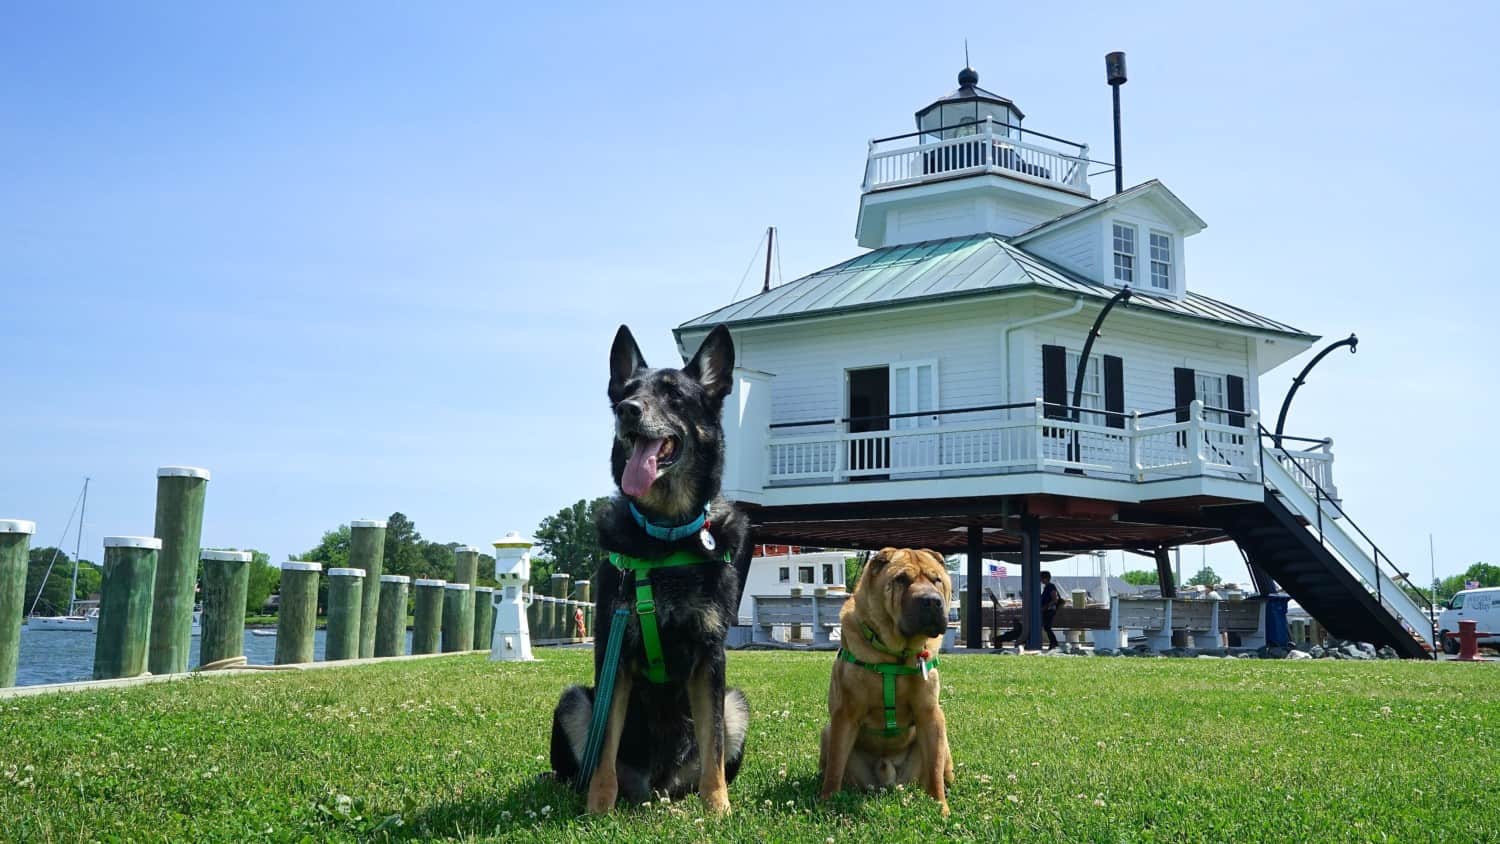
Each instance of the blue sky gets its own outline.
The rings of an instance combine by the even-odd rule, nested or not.
[[[1336,476],[1350,511],[1399,562],[1426,575],[1428,531],[1436,534],[1440,573],[1488,558],[1496,401],[1491,139],[1500,134],[1492,6],[1333,4],[1113,4],[921,12],[909,4],[760,4],[730,8],[477,3],[35,4],[8,6],[0,40],[0,396],[0,515],[37,519],[40,545],[55,542],[84,475],[93,476],[85,555],[97,558],[102,535],[151,532],[156,466],[182,463],[212,468],[204,543],[265,549],[278,558],[308,548],[337,523],[404,510],[427,537],[483,544],[511,528],[526,531],[567,502],[607,492],[606,353],[616,324],[629,322],[652,363],[672,360],[671,326],[730,301],[765,225],[778,225],[787,280],[857,254],[852,228],[867,139],[909,130],[912,111],[952,88],[966,36],[983,85],[1019,102],[1031,128],[1088,142],[1106,159],[1111,138],[1103,53],[1128,51],[1131,78],[1124,90],[1126,184],[1159,177],[1210,223],[1186,248],[1192,287],[1334,339],[1358,330],[1361,352],[1328,360],[1298,398],[1288,431],[1335,437]],[[1273,413],[1300,359],[1263,379],[1266,413]]]

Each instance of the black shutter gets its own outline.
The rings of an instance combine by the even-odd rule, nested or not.
[[[1196,390],[1195,371],[1187,368],[1174,368],[1174,404],[1177,409],[1176,422],[1184,422],[1189,420],[1190,416],[1189,406],[1196,398]]]
[[[1066,348],[1059,346],[1043,345],[1042,350],[1043,376],[1043,399],[1046,406],[1044,412],[1045,417],[1057,419],[1067,418],[1068,414],[1065,409],[1068,403],[1067,394]]]
[[[1196,398],[1196,388],[1195,371],[1187,368],[1174,368],[1174,404],[1177,409],[1175,418],[1177,422],[1185,422],[1189,420],[1191,415],[1190,405]],[[1185,447],[1188,441],[1187,433],[1179,432],[1176,437],[1178,447]]]
[[[1244,379],[1235,375],[1226,375],[1226,389],[1229,414],[1229,424],[1236,427],[1246,427],[1247,416],[1243,412],[1245,408]],[[1233,411],[1242,411],[1237,413]]]
[[[1124,410],[1125,406],[1124,398],[1123,361],[1119,356],[1103,355],[1104,400],[1105,409],[1108,413],[1105,418],[1105,425],[1114,428],[1125,428]]]

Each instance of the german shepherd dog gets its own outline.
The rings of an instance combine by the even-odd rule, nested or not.
[[[722,406],[731,389],[735,350],[728,329],[720,324],[709,334],[693,359],[682,370],[648,368],[628,327],[620,326],[611,349],[608,393],[615,419],[611,469],[619,492],[595,517],[601,548],[647,561],[685,550],[699,555],[703,563],[655,570],[650,577],[668,682],[658,685],[647,680],[639,619],[635,613],[635,578],[605,561],[596,575],[595,683],[597,687],[615,609],[630,609],[612,701],[596,701],[594,688],[575,686],[566,689],[554,713],[550,760],[556,778],[577,781],[594,705],[610,706],[603,746],[587,790],[588,812],[608,812],[620,797],[637,805],[660,793],[676,798],[696,790],[707,809],[715,813],[729,811],[727,787],[739,770],[748,722],[748,704],[740,690],[726,688],[725,636],[735,620],[752,550],[748,520],[719,495],[723,461]],[[659,528],[690,525],[706,512],[707,539],[696,530],[672,541],[654,537],[640,519]],[[726,550],[734,565],[724,563]]]

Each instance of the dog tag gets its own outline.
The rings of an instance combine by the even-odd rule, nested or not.
[[[710,530],[705,527],[699,534],[701,543],[705,551],[712,553],[716,548],[716,542]]]
[[[928,652],[924,651],[918,656],[919,665],[924,683],[929,681],[928,673],[929,671],[929,656]]]

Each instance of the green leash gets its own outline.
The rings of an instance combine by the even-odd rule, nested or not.
[[[914,653],[908,649],[900,652],[892,651],[881,643],[872,629],[862,623],[862,629],[869,643],[878,651],[902,661],[897,663],[868,663],[860,660],[849,651],[841,648],[838,657],[851,664],[881,674],[885,727],[879,732],[886,737],[900,736],[903,731],[897,723],[896,712],[896,681],[898,677],[921,674],[925,677],[927,671],[938,666],[938,659],[925,651]],[[913,655],[917,656],[917,666],[906,666],[903,661]]]
[[[691,552],[680,551],[659,560],[645,560],[615,553],[610,554],[610,562],[623,572],[634,572],[636,580],[636,613],[640,619],[642,642],[647,664],[646,674],[651,683],[662,684],[668,682],[650,579],[651,570],[700,564],[711,561]],[[622,607],[615,609],[604,659],[598,680],[589,730],[577,780],[579,789],[586,789],[597,765],[605,734],[623,647],[623,637],[630,610]],[[727,552],[722,560],[727,563],[733,559]]]

